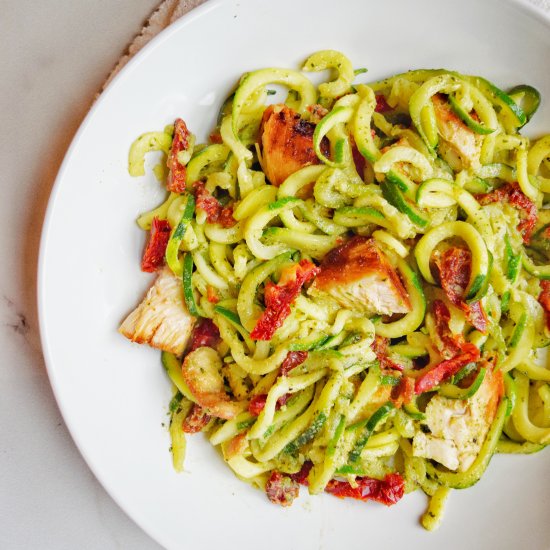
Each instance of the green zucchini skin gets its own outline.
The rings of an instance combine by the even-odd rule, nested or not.
[[[426,227],[429,223],[427,219],[414,204],[410,202],[404,197],[403,193],[396,183],[389,179],[387,179],[379,184],[383,195],[386,200],[409,218],[412,223],[422,228]]]
[[[374,430],[386,419],[395,408],[392,402],[389,401],[376,410],[367,421],[363,421],[355,425],[350,426],[348,429],[353,430],[361,430],[355,444],[349,454],[349,460],[352,464],[358,462],[362,452]]]
[[[514,87],[508,91],[508,96],[517,104],[518,104],[523,111],[526,117],[526,123],[530,120],[539,108],[541,101],[541,95],[539,91],[533,87],[528,85],[523,84]]]
[[[184,236],[193,216],[195,209],[195,200],[193,194],[188,194],[186,204],[180,220],[170,237],[166,250],[166,262],[174,274],[180,278],[183,274],[183,268],[181,260],[179,258],[179,249]]]
[[[482,135],[487,135],[493,133],[495,129],[488,128],[479,123],[468,114],[451,94],[449,97],[449,103],[452,109],[459,118],[472,130],[476,133]]]

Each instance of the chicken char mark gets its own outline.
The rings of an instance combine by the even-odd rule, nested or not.
[[[344,307],[359,309],[368,314],[376,313],[386,315],[409,312],[411,308],[409,296],[395,269],[373,239],[360,236],[355,236],[344,244],[334,249],[327,254],[321,265],[321,271],[316,278],[313,292],[317,289],[328,293]]]
[[[315,124],[304,119],[296,112],[284,105],[277,104],[267,107],[263,115],[260,128],[260,142],[263,160],[263,168],[268,179],[273,185],[280,186],[287,177],[306,166],[320,163],[313,146],[313,136],[315,129]],[[330,152],[329,141],[324,137],[321,147],[323,154],[328,157]]]

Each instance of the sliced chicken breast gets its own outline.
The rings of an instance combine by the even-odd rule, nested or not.
[[[182,367],[182,374],[191,392],[201,407],[213,416],[228,419],[234,418],[238,414],[246,409],[247,401],[232,401],[225,389],[224,379],[222,375],[222,360],[214,348],[203,346],[193,351],[185,357]]]
[[[154,284],[149,290],[145,298],[138,306],[123,322],[118,331],[132,341],[139,343],[146,343],[153,347],[179,355],[183,353],[193,329],[196,319],[190,315],[184,303],[181,280],[174,276],[169,268],[165,267],[159,274]]]
[[[418,431],[413,438],[413,455],[434,460],[452,470],[463,472],[469,469],[479,452],[493,421],[500,398],[503,393],[503,384],[501,372],[488,370],[484,380],[478,391],[468,400],[451,399],[438,395],[434,396],[427,405],[425,413],[426,417],[424,423],[430,433]]]
[[[282,184],[286,178],[300,169],[308,165],[320,163],[313,147],[313,135],[315,128],[315,124],[305,120],[296,112],[284,105],[279,104],[267,107],[263,115],[260,128],[260,141],[262,153],[262,167],[268,179],[273,185],[278,186]],[[324,153],[328,155],[328,144]]]
[[[465,124],[453,111],[443,95],[437,94],[431,99],[434,106],[438,129],[441,137],[450,150],[458,156],[464,168],[471,167],[475,168],[480,166],[481,138],[469,128]]]
[[[343,307],[361,311],[367,315],[379,314],[384,315],[390,315],[398,313],[407,313],[411,308],[409,297],[398,275],[383,252],[379,249],[374,240],[365,237],[355,236],[346,243],[330,251],[325,257],[321,265],[321,270],[308,292],[312,295],[319,292],[327,293]]]

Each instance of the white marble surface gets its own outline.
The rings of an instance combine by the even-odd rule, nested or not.
[[[1,2],[0,31],[0,110],[1,114],[0,153],[2,166],[0,212],[0,547],[4,550],[35,548],[46,549],[126,549],[147,550],[159,548],[113,501],[95,479],[74,445],[57,408],[47,376],[40,348],[35,300],[37,255],[42,220],[53,181],[68,144],[109,72],[159,0],[97,0],[90,2],[59,0],[40,2],[29,0],[5,1]]]

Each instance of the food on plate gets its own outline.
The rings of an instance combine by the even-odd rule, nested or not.
[[[180,279],[173,274],[169,268],[163,268],[158,274],[154,284],[149,290],[146,296],[133,312],[131,312],[121,325],[119,330],[124,336],[137,343],[146,343],[154,347],[180,356],[185,349],[197,318],[190,315],[183,301],[183,294]]]
[[[272,502],[289,507],[304,484],[312,494],[322,493],[391,505],[418,488],[431,497],[421,525],[430,530],[438,526],[450,490],[470,487],[480,479],[495,453],[533,453],[550,443],[550,378],[545,349],[550,343],[550,211],[546,206],[550,192],[550,135],[533,141],[521,132],[540,104],[539,92],[524,84],[506,93],[484,78],[445,70],[415,70],[367,84],[343,54],[328,49],[308,57],[302,71],[331,71],[331,79],[316,86],[301,72],[288,69],[262,69],[245,74],[223,105],[208,142],[199,144],[181,117],[163,131],[141,135],[130,148],[129,173],[143,176],[148,151],[161,151],[165,161],[152,170],[169,192],[164,203],[139,217],[138,225],[149,232],[141,267],[157,276],[146,297],[121,325],[120,332],[133,341],[158,348],[175,392],[170,403],[173,463],[178,472],[183,466],[186,434],[204,431],[238,477],[262,489]]]
[[[411,308],[409,297],[395,269],[373,238],[369,238],[358,235],[349,239],[343,244],[328,252],[321,263],[319,272],[309,290],[309,294],[313,295],[325,292],[344,308],[358,310],[369,316],[376,314],[383,315],[390,315],[409,312]]]
[[[259,134],[259,142],[263,168],[267,180],[273,185],[278,186],[284,182],[289,175],[308,165],[321,163],[313,149],[313,135],[315,127],[314,123],[306,120],[293,110],[284,105],[279,104],[267,107],[263,114]],[[325,149],[328,155],[328,142],[325,140]]]

